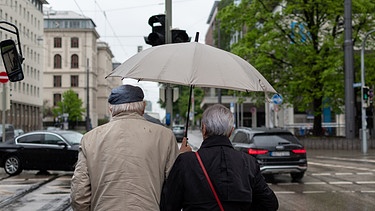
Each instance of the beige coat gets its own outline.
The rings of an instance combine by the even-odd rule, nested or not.
[[[85,134],[82,140],[77,165],[72,179],[71,188],[71,194],[72,206],[74,210],[90,210],[101,211],[129,210],[133,211],[142,210],[159,210],[160,197],[163,182],[170,170],[179,152],[177,143],[172,131],[166,127],[147,121],[141,116],[135,113],[123,113],[113,118],[109,123],[98,127]]]

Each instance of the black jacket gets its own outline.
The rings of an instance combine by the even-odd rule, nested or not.
[[[275,194],[268,186],[260,172],[259,167],[254,157],[245,153],[235,150],[227,137],[221,136],[213,136],[204,140],[198,152],[223,206],[226,211],[235,210],[278,210],[278,201]],[[194,152],[187,152],[179,155],[163,187],[160,206],[162,211],[198,210],[219,210],[217,203],[201,168]]]

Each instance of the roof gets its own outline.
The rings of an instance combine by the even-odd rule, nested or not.
[[[61,11],[51,10],[47,10],[45,11],[44,12],[44,19],[78,19],[87,20],[91,20],[91,18],[85,16],[72,11]]]

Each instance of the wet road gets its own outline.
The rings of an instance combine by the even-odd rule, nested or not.
[[[301,210],[315,211],[328,210],[338,211],[345,210],[375,210],[375,150],[369,150],[368,155],[364,155],[360,152],[354,151],[313,151],[307,150],[309,166],[304,178],[299,182],[292,182],[290,175],[278,175],[268,180],[268,183],[278,197],[280,206],[280,211]],[[37,175],[35,171],[23,171],[19,176],[9,177],[5,174],[3,168],[0,171],[0,211],[4,210],[11,211],[39,211],[46,210],[53,211],[72,210],[69,206],[70,181],[73,172],[50,172],[50,175]],[[191,131],[188,136],[190,145],[196,150],[201,144],[201,136],[199,131]]]

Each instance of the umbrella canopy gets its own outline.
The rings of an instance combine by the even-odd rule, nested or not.
[[[115,76],[125,78],[131,78],[139,80],[151,81],[164,83],[203,87],[210,87],[219,88],[242,91],[260,91],[276,93],[275,89],[268,82],[254,67],[245,60],[238,56],[229,52],[207,45],[196,42],[186,42],[188,43],[167,44],[154,47],[144,50],[130,58],[119,66],[106,77]]]

